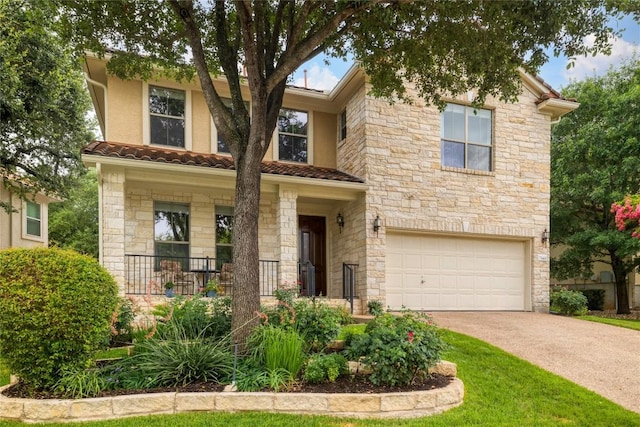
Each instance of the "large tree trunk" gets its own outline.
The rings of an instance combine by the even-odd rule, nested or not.
[[[232,308],[232,328],[234,342],[239,344],[240,348],[244,349],[246,340],[258,322],[257,314],[260,308],[259,263],[258,228],[260,197],[261,163],[262,155],[259,141],[249,141],[248,149],[235,160],[237,174],[236,178],[233,245],[234,278]],[[252,133],[251,138],[257,138],[256,133]]]
[[[617,314],[630,314],[630,309],[628,291],[626,280],[627,271],[624,267],[623,261],[616,255],[612,253],[610,254],[612,267],[614,275],[617,307]]]

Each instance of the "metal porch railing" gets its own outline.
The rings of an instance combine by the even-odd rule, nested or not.
[[[342,275],[343,289],[343,298],[349,301],[350,305],[351,315],[354,311],[354,302],[357,279],[358,264],[348,263],[343,263]]]
[[[205,257],[175,257],[126,254],[125,259],[125,290],[127,294],[146,295],[162,295],[165,291],[165,284],[170,281],[174,284],[174,292],[178,295],[193,295],[199,292],[210,279],[216,279],[222,288],[224,295],[231,295],[233,290],[233,282],[234,276],[233,265],[232,261]],[[271,296],[279,283],[278,270],[278,261],[260,260],[260,292],[262,296]]]

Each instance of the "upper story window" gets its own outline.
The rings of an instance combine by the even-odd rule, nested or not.
[[[217,153],[223,153],[230,154],[230,150],[227,144],[219,133],[218,134],[216,130],[217,138]],[[229,98],[221,98],[223,104],[233,112],[232,100]],[[245,101],[245,108],[249,111],[249,103]]]
[[[174,258],[178,258],[184,270],[188,269],[189,245],[190,228],[189,219],[189,206],[184,204],[165,202],[154,202],[154,232],[155,254],[157,257]]]
[[[42,237],[42,226],[41,205],[35,202],[27,201],[25,204],[25,211],[26,233],[28,236],[37,237]]]
[[[340,124],[339,122],[340,128],[339,127],[340,134],[340,140],[342,140],[346,139],[347,133],[347,120],[346,109],[341,112],[340,117]]]
[[[446,108],[441,114],[441,161],[443,166],[488,171],[492,171],[492,111],[484,109],[476,109],[466,106],[454,104],[448,104]]]
[[[281,109],[278,119],[278,144],[279,160],[291,161],[304,163],[308,163],[308,113],[306,112],[288,109]]]
[[[153,86],[149,86],[150,139],[150,143],[153,144],[184,148],[185,144],[185,93],[184,91]]]

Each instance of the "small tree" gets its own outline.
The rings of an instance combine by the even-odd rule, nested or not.
[[[88,367],[95,352],[109,342],[111,320],[118,301],[118,291],[114,279],[95,259],[67,250],[43,248],[31,249],[11,249],[0,252],[0,355],[11,371],[16,374],[33,389],[53,387],[65,371]]]
[[[551,243],[565,248],[558,258],[551,260],[551,276],[560,279],[591,276],[593,262],[603,262],[610,265],[614,274],[618,314],[630,313],[626,276],[640,266],[640,239],[633,238],[630,233],[619,233],[619,220],[625,221],[624,213],[631,215],[632,200],[612,212],[612,204],[623,199],[624,195],[636,193],[640,190],[640,177],[638,166],[640,160],[640,62],[632,61],[608,72],[605,76],[588,78],[584,81],[570,84],[564,91],[565,96],[577,98],[581,105],[552,129],[551,166]]]

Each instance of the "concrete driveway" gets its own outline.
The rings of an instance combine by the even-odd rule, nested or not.
[[[630,410],[640,413],[640,332],[628,329],[549,314],[516,312],[432,312],[435,322],[441,327],[478,338],[549,371],[572,381],[613,401]]]

